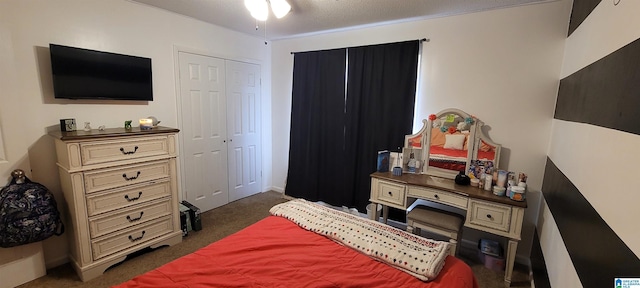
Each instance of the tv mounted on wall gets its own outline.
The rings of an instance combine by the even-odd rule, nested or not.
[[[58,45],[50,43],[50,50],[54,91],[54,97],[62,99],[98,99],[152,101],[153,97],[151,59],[149,58],[112,53]]]

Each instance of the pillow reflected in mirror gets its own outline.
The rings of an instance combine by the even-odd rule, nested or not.
[[[446,141],[445,137],[445,133],[441,132],[440,129],[441,128],[432,128],[431,135],[431,141],[430,145],[433,146],[438,146],[443,147]]]
[[[446,134],[445,137],[445,143],[443,147],[443,148],[448,149],[463,150],[464,144],[466,137],[466,135],[462,134]]]
[[[489,145],[483,141],[481,139],[480,144],[479,150],[482,151],[486,152],[491,151],[493,147]]]

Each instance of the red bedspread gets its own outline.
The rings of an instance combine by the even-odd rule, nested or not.
[[[275,216],[270,216],[238,232],[210,245],[115,287],[433,287],[441,287],[470,288],[478,286],[469,266],[459,259],[448,256],[444,267],[436,279],[429,282],[423,282],[408,274],[334,242],[323,236],[305,230],[287,219]]]

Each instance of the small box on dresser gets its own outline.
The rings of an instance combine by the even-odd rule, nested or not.
[[[181,242],[182,236],[178,207],[176,157],[176,137],[179,130],[165,127],[156,127],[148,130],[116,128],[101,130],[64,132],[55,130],[49,134],[55,138],[58,170],[70,221],[67,226],[70,240],[70,262],[82,281],[88,281],[103,274],[107,268],[124,260],[127,255],[147,247],[154,248],[165,245],[173,245]]]

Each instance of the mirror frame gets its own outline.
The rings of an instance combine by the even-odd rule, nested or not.
[[[482,129],[484,127],[484,123],[478,119],[474,119],[478,122],[477,129],[477,133],[478,137],[475,138],[474,148],[473,155],[474,157],[470,159],[474,161],[477,157],[480,144],[481,140],[490,145],[495,147],[495,154],[493,166],[498,170],[501,150],[501,145],[494,142],[490,139],[486,135]],[[467,173],[469,168],[467,166]]]
[[[420,170],[415,172],[410,172],[408,173],[423,174],[425,170],[425,166],[428,161],[424,156],[428,155],[428,151],[425,151],[425,147],[428,143],[427,142],[426,133],[428,125],[428,120],[424,119],[422,120],[423,126],[421,130],[414,134],[406,135],[405,136],[403,151],[399,151],[404,157],[405,149],[420,149],[420,157],[421,161],[420,166]],[[409,144],[411,139],[414,139],[419,137],[421,145],[420,147],[413,147]],[[406,173],[405,164],[403,159],[402,169],[403,167],[403,173]]]
[[[422,120],[423,126],[420,131],[414,134],[406,135],[405,137],[404,146],[405,148],[409,148],[409,141],[410,139],[414,139],[420,136],[421,136],[422,149],[423,147],[424,149],[425,139],[426,141],[425,136],[426,130],[428,126],[428,120],[424,119]]]
[[[469,134],[469,139],[473,139],[472,147],[467,148],[467,154],[465,166],[465,174],[468,174],[470,166],[472,160],[476,160],[481,140],[490,145],[495,147],[495,157],[493,165],[497,168],[499,164],[501,145],[494,142],[488,137],[487,137],[482,129],[484,123],[475,117],[461,110],[453,108],[449,108],[441,111],[434,115],[439,119],[448,114],[456,114],[465,119],[471,118],[475,121],[468,126]],[[431,141],[431,135],[433,124],[433,120],[424,119],[422,128],[417,133],[405,136],[404,148],[411,148],[408,141],[417,137],[421,138],[422,159],[424,159],[420,173],[445,178],[454,179],[459,173],[459,171],[449,170],[441,168],[428,166],[428,161],[430,153]]]
[[[459,171],[449,170],[441,168],[429,166],[428,159],[429,159],[431,143],[431,133],[433,126],[433,120],[427,120],[425,135],[425,141],[426,148],[422,150],[424,151],[423,159],[425,159],[424,170],[426,174],[439,177],[453,179],[459,174]],[[474,122],[469,125],[469,139],[474,139],[474,144],[472,148],[468,147],[465,168],[465,175],[467,172],[474,154],[476,140],[477,120],[469,114],[461,110],[453,108],[445,109],[435,114],[438,120],[439,119],[448,114],[455,114],[460,115],[463,119],[470,118],[474,118]]]

